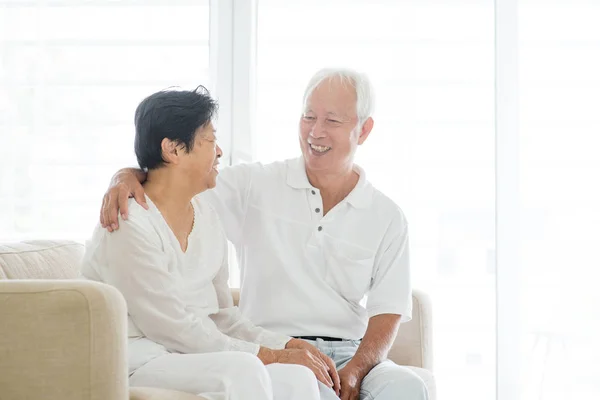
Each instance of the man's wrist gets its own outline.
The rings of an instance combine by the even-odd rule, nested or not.
[[[126,180],[126,177],[133,175],[141,184],[146,180],[147,174],[142,170],[138,168],[123,168],[118,171],[113,177],[113,182],[118,183]]]
[[[350,370],[354,370],[360,379],[362,380],[374,366],[375,365],[369,365],[365,362],[360,360],[355,357],[349,362],[348,363],[344,368]]]

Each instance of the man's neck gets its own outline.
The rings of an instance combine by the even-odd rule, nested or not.
[[[308,170],[306,171],[309,181],[312,185],[320,190],[323,201],[324,215],[332,208],[342,201],[355,187],[359,179],[359,174],[350,167],[345,170],[331,173],[315,173]]]

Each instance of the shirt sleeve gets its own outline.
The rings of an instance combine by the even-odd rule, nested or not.
[[[218,215],[225,231],[226,236],[232,243],[236,245],[240,242],[242,235],[248,203],[249,195],[253,179],[253,172],[258,164],[241,164],[223,168],[218,175],[216,187],[210,190],[205,191],[197,196],[201,199],[206,201],[214,208]]]
[[[121,292],[126,301],[129,314],[133,321],[146,337],[165,346],[169,349],[184,353],[198,353],[224,351],[239,351],[257,354],[260,347],[256,344],[230,337],[221,332],[209,316],[199,316],[186,310],[186,304],[180,297],[182,281],[167,270],[171,258],[164,252],[160,238],[151,223],[138,215],[131,215],[127,221],[119,220],[120,229],[107,235],[107,281]]]
[[[219,304],[219,312],[211,316],[214,322],[223,333],[232,337],[261,345],[273,349],[284,349],[287,342],[291,340],[291,337],[264,329],[255,325],[249,320],[242,315],[238,307],[233,305],[233,299],[228,285],[229,271],[227,252],[227,247],[224,253],[224,260],[220,269],[213,281],[217,295]]]
[[[367,310],[369,318],[381,314],[394,314],[401,315],[401,322],[409,322],[412,318],[412,292],[409,259],[409,240],[406,222],[403,218],[400,222],[395,222],[402,224],[400,232],[392,236],[392,240],[384,241],[387,245],[376,259],[376,264],[367,303]]]

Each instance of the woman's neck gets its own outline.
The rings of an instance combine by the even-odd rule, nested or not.
[[[147,179],[144,184],[144,191],[156,206],[163,212],[175,212],[187,209],[192,199],[196,193],[191,193],[190,186],[186,184],[185,180],[180,177],[175,176],[165,168],[149,171]]]

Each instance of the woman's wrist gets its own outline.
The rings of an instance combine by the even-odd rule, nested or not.
[[[257,355],[258,358],[262,361],[264,365],[272,364],[277,362],[279,357],[279,352],[276,350],[274,350],[261,346]]]
[[[303,348],[305,347],[304,344],[307,343],[300,339],[293,338],[287,342],[285,346],[285,349],[294,349]]]

